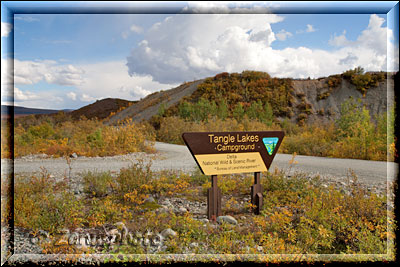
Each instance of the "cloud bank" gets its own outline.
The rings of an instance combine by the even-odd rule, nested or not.
[[[150,30],[145,33],[144,40],[135,48],[127,59],[127,64],[130,75],[138,74],[143,75],[151,74],[155,80],[164,83],[174,83],[203,78],[221,71],[237,71],[239,66],[247,66],[252,69],[257,69],[262,64],[256,51],[271,50],[270,45],[276,38],[269,24],[283,21],[282,17],[272,14],[263,15],[255,14],[250,15],[236,14],[197,14],[195,15],[178,15],[171,17],[167,17],[164,21],[154,24]]]
[[[382,26],[385,20],[375,15],[371,15],[368,26],[358,37],[356,41],[349,41],[345,36],[345,31],[341,36],[336,36],[329,41],[332,46],[332,50],[313,49],[302,47],[296,47],[279,50],[274,49],[270,46],[276,39],[283,40],[294,35],[285,31],[274,33],[271,28],[271,24],[283,21],[282,17],[272,14],[197,14],[195,15],[176,15],[154,24],[150,30],[144,34],[144,40],[135,47],[127,58],[127,64],[130,75],[152,75],[155,81],[163,83],[177,83],[212,76],[220,72],[240,72],[247,69],[264,71],[276,77],[314,78],[336,74],[357,66],[361,66],[368,71],[386,70],[387,60],[386,56],[391,44],[387,44],[387,39],[392,33]],[[317,30],[313,25],[307,24],[304,31],[311,33]]]
[[[100,62],[88,64],[66,65],[56,61],[43,60],[41,61],[28,61],[14,60],[14,66],[15,72],[14,79],[15,83],[14,92],[14,101],[20,105],[40,107],[50,107],[54,108],[62,102],[64,107],[73,107],[85,105],[98,99],[109,98],[120,98],[130,100],[137,100],[155,91],[166,90],[178,85],[179,84],[162,84],[154,81],[150,75],[140,75],[132,76],[128,75],[128,70],[125,60],[105,62]],[[2,103],[12,103],[12,84],[7,77],[12,77],[12,70],[6,65],[10,62],[2,59]],[[52,89],[39,89],[37,84],[42,81],[56,86]],[[30,85],[32,89],[26,90],[19,87],[26,85]],[[67,86],[66,91],[60,90],[63,86]]]
[[[22,61],[15,59],[14,62],[14,80],[15,84],[33,84],[37,83],[41,81],[45,81],[50,84],[64,85],[69,86],[78,86],[82,84],[84,71],[80,68],[78,68],[70,64],[66,65],[61,65],[57,62],[52,60],[36,61]]]

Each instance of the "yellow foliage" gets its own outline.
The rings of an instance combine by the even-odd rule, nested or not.
[[[151,141],[155,138],[147,133],[148,125],[144,124],[134,124],[130,118],[122,122],[115,126],[105,126],[100,121],[94,120],[82,119],[75,122],[66,121],[55,126],[45,123],[39,125],[31,126],[26,130],[19,124],[15,129],[15,156],[18,157],[30,154],[45,153],[49,155],[60,156],[69,155],[74,152],[79,155],[88,156],[109,156],[129,153],[141,151],[153,152],[152,143],[147,141]]]

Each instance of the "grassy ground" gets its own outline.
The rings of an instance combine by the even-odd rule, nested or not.
[[[339,255],[348,254],[356,257],[363,256],[367,260],[393,260],[394,214],[388,211],[386,195],[378,195],[367,191],[358,183],[356,177],[351,177],[352,181],[346,191],[324,183],[317,177],[311,178],[305,174],[299,173],[289,178],[285,173],[277,170],[263,174],[264,203],[261,215],[254,215],[249,200],[250,188],[254,178],[250,175],[239,175],[221,176],[218,184],[223,194],[222,211],[223,215],[230,215],[237,219],[238,224],[204,222],[198,219],[201,210],[179,213],[160,207],[162,200],[180,200],[184,203],[207,203],[206,191],[210,186],[210,178],[199,173],[192,174],[164,172],[153,173],[149,166],[139,162],[113,176],[109,173],[84,173],[82,179],[85,194],[74,195],[67,182],[57,182],[44,170],[39,177],[30,177],[29,182],[16,178],[15,191],[15,226],[27,229],[34,234],[42,230],[49,232],[52,242],[46,243],[42,247],[44,253],[77,254],[103,253],[121,255],[150,253],[147,247],[135,242],[103,247],[99,250],[90,247],[82,248],[72,245],[56,245],[56,236],[64,229],[74,230],[78,228],[88,229],[123,222],[131,233],[159,233],[168,228],[172,229],[176,234],[164,240],[164,249],[155,254],[246,254],[257,255],[259,261],[304,259],[304,255]],[[150,194],[159,202],[149,203],[145,201]],[[281,258],[269,257],[280,254]]]

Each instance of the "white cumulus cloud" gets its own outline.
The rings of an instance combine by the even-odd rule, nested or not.
[[[141,86],[137,85],[130,91],[130,93],[131,95],[136,98],[139,97],[141,98],[146,96],[151,93],[151,91],[143,89]]]
[[[131,34],[132,33],[140,34],[143,33],[143,28],[137,25],[133,24],[129,29],[130,30],[127,30],[121,33],[121,35],[123,39],[127,39]]]
[[[80,98],[81,101],[86,102],[91,102],[95,100],[96,98],[84,93],[83,93]]]
[[[179,84],[164,84],[154,81],[150,75],[136,75],[132,76],[128,74],[128,69],[125,60],[104,62],[98,62],[90,64],[78,65],[67,65],[54,61],[28,61],[14,60],[15,74],[15,84],[25,85],[24,90],[17,88],[15,92],[15,98],[22,105],[33,107],[54,107],[62,102],[72,104],[71,100],[79,104],[79,101],[84,102],[90,102],[108,97],[135,100],[142,98],[151,93],[162,89],[166,90],[176,86]],[[12,72],[9,72],[12,61],[2,58],[2,103],[9,103],[12,99]],[[35,85],[42,81],[47,83],[74,87],[74,91],[66,91],[56,89],[42,90],[38,91]]]
[[[77,87],[78,91],[75,92],[77,93],[89,95],[96,99],[100,99],[108,97],[136,100],[149,94],[156,91],[170,89],[178,84],[163,84],[154,81],[150,75],[138,75],[130,76],[128,73],[128,68],[125,61],[121,60],[121,61],[100,62],[92,64],[82,65],[78,66],[85,72],[82,84]],[[82,99],[88,100],[90,97],[83,97]]]
[[[151,29],[145,34],[144,39],[131,53],[128,59],[129,73],[142,75],[151,74],[155,80],[164,83],[182,82],[205,77],[220,71],[237,71],[240,66],[254,66],[261,59],[254,52],[270,49],[270,44],[276,39],[270,24],[282,21],[282,17],[272,14],[254,14],[250,15],[238,14],[198,14],[194,15],[175,15],[153,25]]]
[[[343,35],[336,36],[336,34],[335,33],[334,37],[329,40],[329,44],[333,46],[345,46],[351,44],[351,43],[346,37],[346,30],[344,30],[342,34]]]
[[[67,92],[67,97],[72,100],[75,101],[77,98],[77,94],[73,92],[69,92],[68,94]]]
[[[152,75],[155,81],[162,83],[177,83],[212,76],[220,72],[239,72],[250,69],[254,70],[265,71],[274,76],[282,77],[305,78],[309,77],[314,78],[336,74],[357,66],[362,66],[366,71],[386,70],[387,62],[386,50],[387,42],[387,28],[382,26],[384,20],[376,15],[371,15],[368,26],[359,35],[356,41],[347,40],[345,30],[342,35],[331,38],[330,43],[336,46],[336,50],[310,49],[305,47],[289,48],[281,50],[274,49],[270,46],[276,39],[283,40],[293,35],[285,30],[276,33],[272,31],[271,24],[284,20],[281,16],[270,14],[197,14],[195,15],[181,15],[171,16],[162,21],[155,23],[149,31],[144,34],[144,40],[135,47],[127,58],[127,64],[130,75]],[[308,23],[302,32],[313,32],[318,30],[312,25]]]
[[[83,70],[76,67],[72,65],[66,65],[60,64],[55,61],[50,60],[34,61],[21,61],[15,58],[14,63],[14,68],[15,72],[14,79],[15,84],[34,84],[39,82],[43,80],[51,84],[66,85],[80,85],[82,81]]]
[[[19,88],[15,87],[14,88],[14,99],[16,102],[21,101],[25,101],[36,100],[40,98],[40,96],[36,94],[29,91],[21,91]]]
[[[306,27],[306,29],[297,30],[296,32],[297,34],[308,33],[315,32],[316,30],[313,25],[309,24],[307,24]]]
[[[283,41],[287,39],[288,37],[292,37],[293,35],[293,34],[283,29],[282,30],[275,34],[276,38],[281,41]]]
[[[137,25],[133,25],[135,24],[131,25],[130,30],[133,32],[137,33],[141,33],[143,32],[143,28]]]
[[[270,7],[280,5],[273,2],[260,2],[238,1],[220,1],[222,2],[214,1],[216,2],[208,1],[209,2],[201,1],[189,1],[187,5],[183,10],[183,12],[195,13],[218,14],[227,14],[231,13],[238,14],[246,14],[250,13],[253,14],[258,13],[262,14],[271,13]]]
[[[28,90],[24,90],[14,87],[14,97],[13,101],[5,102],[2,101],[2,103],[14,104],[22,106],[29,107],[49,109],[56,109],[60,108],[59,105],[63,103],[64,99],[60,96],[54,90],[35,92]]]
[[[317,30],[315,29],[314,29],[313,25],[309,24],[307,24],[307,27],[306,32],[314,32]]]

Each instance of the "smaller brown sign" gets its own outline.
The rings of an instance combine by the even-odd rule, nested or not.
[[[284,131],[261,131],[257,132],[193,132],[183,133],[183,139],[196,161],[202,172],[207,175],[212,175],[227,174],[249,172],[262,172],[268,170],[284,136]]]

